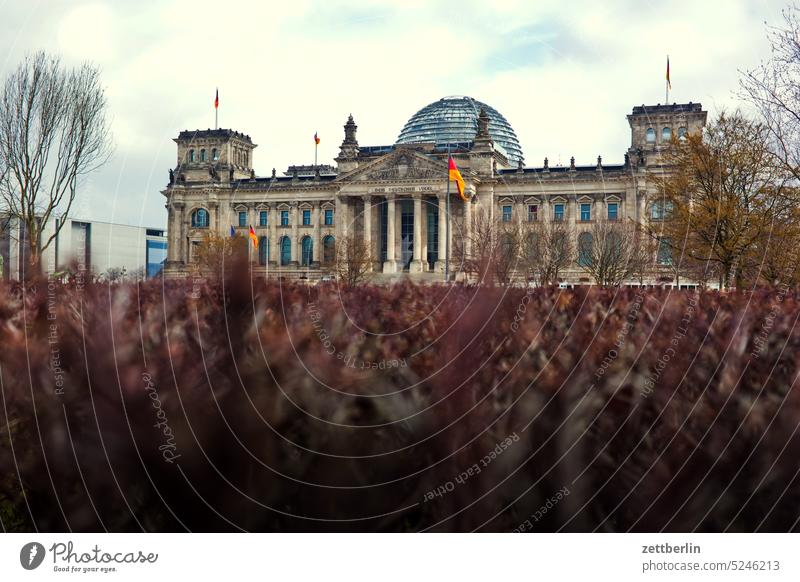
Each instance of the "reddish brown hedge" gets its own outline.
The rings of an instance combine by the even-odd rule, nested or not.
[[[4,284],[0,289],[0,373],[3,415],[0,419],[0,517],[4,530],[66,530],[455,531],[798,530],[798,454],[798,294],[784,290],[731,294],[596,289],[538,290],[403,285],[346,289],[242,280],[235,283],[179,282],[77,286]]]

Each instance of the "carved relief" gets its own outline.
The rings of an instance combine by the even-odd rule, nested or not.
[[[368,180],[387,180],[410,179],[434,179],[444,177],[446,174],[444,170],[426,165],[419,165],[420,160],[413,156],[408,156],[404,154],[395,160],[393,166],[376,169],[365,174],[364,178]]]

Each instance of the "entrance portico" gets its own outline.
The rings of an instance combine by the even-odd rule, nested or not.
[[[439,218],[445,216],[445,195],[426,190],[402,194],[387,192],[363,195],[356,197],[341,196],[338,202],[349,207],[348,213],[356,217],[353,221],[353,236],[362,236],[364,246],[370,250],[374,271],[386,273],[417,273],[443,271],[443,247],[440,251],[439,241],[444,241],[446,221]],[[363,206],[358,209],[359,201]]]

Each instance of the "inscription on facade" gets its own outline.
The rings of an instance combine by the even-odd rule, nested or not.
[[[403,193],[426,192],[432,192],[436,191],[436,187],[429,185],[416,185],[412,186],[401,186],[379,187],[373,188],[368,191],[372,194],[395,193]]]

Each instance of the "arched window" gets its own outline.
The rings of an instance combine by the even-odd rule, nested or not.
[[[301,266],[310,266],[313,258],[313,242],[310,236],[304,236],[301,242]]]
[[[288,235],[280,238],[280,259],[281,265],[288,265],[291,261],[291,241]]]
[[[190,149],[188,155],[188,159],[190,163],[194,162],[195,160],[195,153],[193,149]]]
[[[335,239],[333,235],[328,235],[323,238],[323,251],[322,255],[323,263],[327,265],[332,264],[335,260]]]
[[[670,141],[672,135],[671,128],[665,126],[662,130],[662,141]]]
[[[578,240],[578,265],[585,267],[591,264],[592,258],[592,253],[593,239],[592,234],[588,232],[584,232],[579,235]]]
[[[201,162],[205,162],[206,160],[206,151],[205,149],[201,149],[200,152],[200,160]]]
[[[515,259],[515,247],[514,242],[511,235],[507,234],[502,237],[501,241],[500,250],[502,259],[507,261]]]
[[[534,233],[529,233],[526,237],[525,242],[527,249],[527,255],[529,259],[534,259],[540,254],[539,249],[539,244],[541,239],[538,233],[532,232]]]
[[[671,201],[667,200],[661,200],[653,203],[651,207],[651,219],[656,220],[662,220],[668,218],[673,210],[673,206]]]
[[[209,228],[209,215],[207,209],[199,208],[192,212],[191,219],[191,226],[194,228]]]
[[[654,143],[656,138],[655,131],[653,128],[648,128],[646,131],[646,139],[647,143]]]
[[[219,154],[217,149],[213,147],[212,152],[212,161],[216,161],[219,160]]]
[[[658,264],[666,266],[672,265],[673,260],[672,255],[672,251],[671,246],[668,238],[663,238],[659,240],[657,259]]]
[[[684,140],[686,139],[687,129],[686,127],[679,127],[678,132],[678,139],[680,140]]]
[[[259,264],[263,266],[267,265],[269,258],[269,241],[267,237],[263,236],[259,238],[258,249]]]

